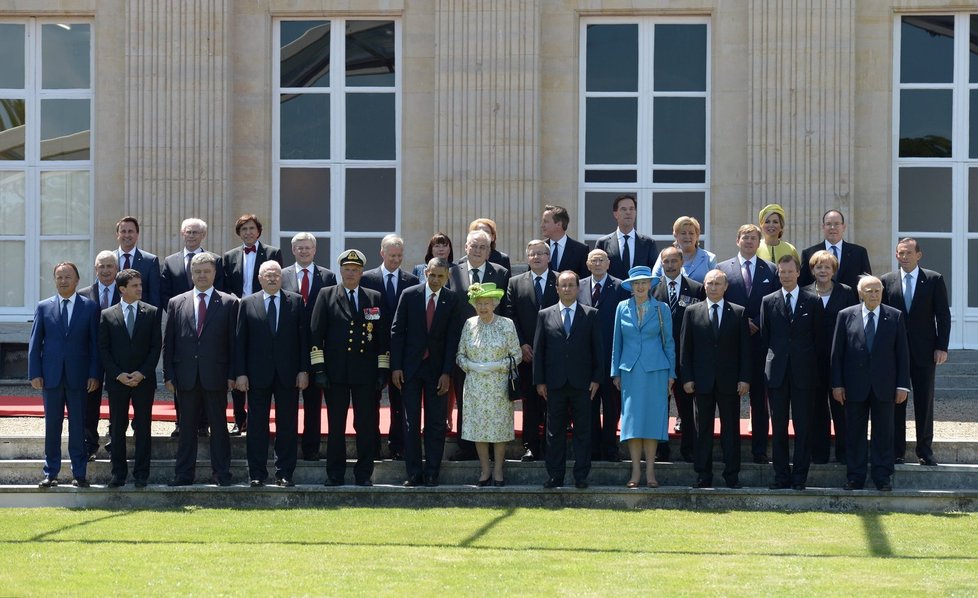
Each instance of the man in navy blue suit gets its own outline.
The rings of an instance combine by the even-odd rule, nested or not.
[[[728,284],[724,299],[730,302],[744,307],[748,319],[751,353],[750,410],[752,437],[752,451],[754,463],[765,464],[770,463],[767,454],[769,415],[764,370],[766,348],[759,333],[761,304],[763,297],[781,288],[775,265],[755,255],[762,235],[760,229],[755,224],[745,224],[738,229],[737,237],[738,255],[717,265],[717,269],[725,272]]]
[[[90,485],[87,479],[87,459],[84,442],[85,405],[87,393],[99,388],[101,369],[98,353],[97,334],[99,311],[97,304],[75,292],[80,278],[77,267],[72,262],[61,262],[53,269],[57,294],[40,302],[36,308],[29,346],[29,377],[32,388],[42,390],[45,412],[45,452],[44,479],[38,484],[42,489],[57,486],[61,463],[61,437],[66,406],[68,411],[69,440],[68,446],[73,478],[72,483],[75,487],[86,488]]]
[[[618,226],[615,231],[597,240],[594,248],[605,250],[610,261],[610,273],[617,278],[622,279],[627,278],[629,269],[634,266],[644,265],[654,267],[658,254],[656,242],[649,237],[638,232],[635,228],[635,224],[637,216],[637,205],[635,196],[631,194],[623,194],[616,197],[613,204],[613,214]]]
[[[587,264],[588,246],[573,239],[566,234],[570,219],[567,209],[561,206],[545,205],[541,220],[541,232],[550,245],[550,269],[556,272],[561,272],[565,270],[573,270],[582,278],[588,276]]]
[[[137,246],[140,231],[137,219],[131,216],[126,216],[118,221],[116,228],[119,247],[116,252],[119,270],[132,268],[140,272],[143,282],[143,301],[160,308],[161,274],[161,268],[159,258],[154,254],[140,250]]]
[[[434,257],[430,260],[425,270],[426,281],[424,285],[415,285],[404,292],[398,305],[391,330],[391,383],[402,392],[404,411],[403,425],[404,455],[407,477],[403,486],[414,487],[423,484],[429,487],[437,486],[447,430],[447,399],[461,331],[460,305],[458,295],[446,287],[450,265],[446,259]],[[424,408],[424,447],[425,461],[422,465],[421,438],[422,423],[421,418],[422,403]]]
[[[867,426],[871,417],[872,425],[869,456],[872,478],[879,491],[892,491],[891,479],[894,469],[893,427],[895,406],[907,400],[910,384],[910,373],[908,344],[903,314],[900,310],[882,304],[883,284],[877,277],[864,276],[857,286],[862,304],[840,310],[836,321],[831,358],[832,397],[846,408],[847,478],[844,490],[863,489],[867,474]]]

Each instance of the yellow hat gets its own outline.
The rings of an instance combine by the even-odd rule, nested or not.
[[[766,216],[772,212],[780,215],[783,224],[786,222],[786,215],[784,209],[779,204],[773,203],[765,206],[761,209],[758,215],[758,222],[759,226],[763,226]]]

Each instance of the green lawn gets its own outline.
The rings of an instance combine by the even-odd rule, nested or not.
[[[50,509],[0,510],[0,595],[68,594],[111,596],[123,594],[240,595],[482,596],[513,595],[659,595],[663,592],[730,595],[885,594],[903,593],[972,595],[978,593],[978,515],[861,514],[503,509],[346,509],[111,511]]]

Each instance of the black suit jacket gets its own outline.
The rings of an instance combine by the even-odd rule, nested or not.
[[[914,293],[909,313],[907,313],[903,295],[903,278],[905,274],[901,269],[881,275],[881,280],[884,286],[883,303],[899,310],[903,313],[908,336],[911,363],[917,366],[935,366],[933,354],[935,350],[948,351],[951,322],[948,296],[943,276],[936,271],[920,268],[914,282]]]
[[[459,294],[462,306],[462,318],[463,322],[468,318],[476,315],[475,308],[467,301],[467,293],[470,283],[468,266],[460,260],[451,266],[447,286]],[[481,282],[491,282],[505,292],[507,288],[510,275],[509,270],[491,262],[485,262],[484,274]],[[506,299],[505,294],[494,312],[501,316],[506,314]]]
[[[609,273],[617,278],[624,279],[628,278],[627,274],[629,269],[622,259],[616,231],[597,240],[595,248],[604,250],[608,255],[610,262]],[[632,266],[647,266],[651,268],[655,265],[658,255],[656,242],[651,238],[639,233],[634,229],[630,234],[634,239],[634,252],[632,256]]]
[[[307,313],[307,321],[311,323],[311,316],[314,305],[319,292],[323,288],[336,285],[337,281],[335,274],[328,269],[314,264],[309,265],[314,271],[310,278],[310,288],[307,302],[304,307]],[[301,281],[294,265],[283,269],[282,280],[282,290],[296,293],[301,295]]]
[[[683,384],[691,381],[695,383],[695,394],[707,394],[714,391],[726,394],[736,394],[738,383],[751,381],[751,357],[749,331],[746,313],[743,307],[725,300],[723,304],[719,333],[714,334],[710,311],[706,301],[699,302],[686,309],[681,330],[681,356],[680,373]]]
[[[681,342],[682,322],[687,308],[705,299],[705,291],[702,284],[683,275],[680,275],[679,292],[679,298],[676,306],[672,310],[672,330],[676,354],[676,379],[680,379],[679,372],[681,357]],[[668,281],[664,275],[653,291],[653,297],[667,306],[670,305]]]
[[[778,388],[788,384],[801,388],[815,388],[820,371],[812,366],[818,362],[818,338],[823,332],[823,306],[819,297],[801,287],[797,287],[792,293],[794,317],[788,314],[783,294],[780,289],[763,298],[760,323],[760,334],[767,350],[765,362],[765,374],[769,387]]]
[[[301,295],[287,291],[281,291],[276,301],[277,325],[274,335],[268,321],[263,292],[257,292],[240,300],[235,333],[235,356],[232,374],[234,378],[243,375],[248,376],[249,387],[266,389],[274,387],[277,375],[279,383],[291,386],[300,371],[309,371],[309,351],[308,334],[309,326]]]
[[[818,345],[818,364],[820,372],[819,376],[824,376],[830,369],[830,361],[833,338],[838,312],[848,307],[859,304],[859,300],[856,291],[847,285],[840,283],[834,283],[828,302],[823,304],[822,330],[821,334],[817,336],[816,341]],[[807,291],[817,295],[814,283],[803,288]],[[829,379],[819,380],[823,384],[828,385]]]
[[[390,325],[385,316],[380,293],[360,286],[357,294],[358,310],[354,313],[350,305],[346,288],[341,285],[334,285],[320,290],[314,305],[311,322],[311,345],[323,348],[327,377],[331,383],[354,385],[376,384],[378,372],[378,355],[389,352],[390,334]]]
[[[872,274],[872,272],[867,250],[863,247],[843,240],[839,270],[836,275],[836,280],[855,289],[860,276],[864,274]],[[826,249],[824,241],[803,250],[801,257],[801,269],[798,286],[805,286],[813,283],[814,279],[809,264],[810,259],[815,252]]]
[[[909,357],[905,324],[902,312],[887,305],[881,305],[872,350],[867,349],[861,304],[841,310],[836,321],[831,359],[831,387],[836,388],[845,388],[847,401],[867,401],[872,390],[877,400],[894,401],[897,388],[910,388]]]
[[[120,384],[116,379],[120,374],[138,371],[145,377],[144,383],[156,386],[156,367],[160,357],[162,348],[162,335],[161,326],[162,310],[140,300],[136,305],[133,333],[131,339],[126,325],[124,307],[120,302],[102,311],[99,324],[98,342],[102,365],[108,382]]]
[[[575,271],[581,279],[589,275],[589,271],[586,264],[589,251],[587,245],[573,239],[566,234],[559,257],[559,264],[550,263],[550,269],[559,272],[566,270],[570,270]],[[548,244],[552,247],[552,243],[548,240]]]
[[[431,328],[427,329],[427,306],[425,301],[426,285],[420,283],[405,290],[398,305],[391,330],[391,370],[403,370],[406,381],[422,373],[434,376],[452,373],[462,325],[459,295],[450,289],[443,287],[439,292]],[[427,350],[428,354],[427,363],[424,356]],[[421,371],[426,364],[427,372]]]
[[[101,313],[102,310],[101,305],[101,300],[98,283],[97,282],[78,291],[78,294],[82,295],[94,302]],[[120,295],[118,285],[116,285],[113,290],[110,300],[110,306],[117,304],[120,300]]]
[[[244,246],[238,246],[226,252],[222,259],[224,270],[224,291],[241,298],[243,294],[244,282]],[[266,245],[260,242],[255,243],[257,247],[255,263],[252,278],[252,291],[257,292],[261,289],[258,277],[260,266],[267,260],[273,260],[282,265],[283,261],[281,251],[278,247]]]
[[[555,304],[558,300],[556,285],[556,274],[549,269],[543,276],[544,280],[544,289],[542,301],[542,305],[537,306],[535,287],[535,273],[529,271],[511,278],[508,285],[506,295],[506,316],[512,320],[516,329],[520,345],[533,345],[537,320],[537,315],[540,310]]]
[[[534,340],[533,379],[534,384],[545,384],[548,388],[557,389],[567,386],[580,390],[588,388],[591,382],[600,383],[604,380],[604,354],[598,309],[577,304],[569,335],[565,333],[562,314],[563,305],[559,303],[538,311]]]
[[[232,353],[238,309],[238,299],[232,295],[215,290],[210,297],[201,336],[197,336],[195,318],[196,304],[195,289],[170,299],[167,309],[167,320],[163,343],[163,369],[164,381],[172,381],[178,390],[187,391],[195,387],[199,378],[202,388],[208,391],[227,390],[228,380],[232,379]]]
[[[159,258],[154,254],[143,251],[136,247],[131,254],[131,268],[140,272],[143,286],[142,300],[156,307],[160,307],[161,293],[161,269]],[[120,270],[124,268],[124,260],[123,253],[117,248],[116,253]]]
[[[605,378],[610,378],[610,362],[612,350],[616,313],[618,304],[630,297],[630,293],[621,287],[621,280],[607,273],[602,286],[597,306],[593,305],[592,296],[594,281],[592,276],[581,279],[577,300],[580,304],[591,307],[595,307],[598,311],[600,323],[604,353],[604,364],[602,368]]]
[[[501,252],[496,249],[491,249],[489,256],[488,261],[492,262],[501,266],[512,273],[511,260],[507,254]],[[463,256],[455,263],[462,263],[467,261],[467,256]]]
[[[193,289],[193,284],[188,279],[186,269],[186,262],[183,250],[165,257],[162,267],[160,294],[161,307],[164,311],[171,298]],[[216,271],[213,285],[216,290],[224,290],[224,270],[221,256],[209,251],[216,259]]]
[[[396,273],[397,282],[394,296],[389,298],[386,287],[386,278],[379,267],[364,272],[360,284],[369,289],[375,290],[381,294],[383,301],[382,307],[385,311],[386,322],[392,322],[400,298],[406,288],[420,284],[417,277],[399,268]]]
[[[759,321],[761,302],[763,297],[780,288],[780,280],[777,275],[776,265],[757,256],[754,263],[751,292],[748,296],[738,255],[717,265],[717,269],[721,270],[727,275],[728,287],[724,296],[725,300],[744,307],[748,316],[756,325]]]

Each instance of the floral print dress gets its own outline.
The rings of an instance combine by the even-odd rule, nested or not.
[[[496,315],[490,323],[486,324],[477,316],[468,319],[463,326],[456,362],[466,374],[463,395],[464,406],[461,435],[463,439],[475,442],[506,442],[514,439],[514,409],[507,392],[509,356],[513,357],[517,365],[521,360],[521,351],[514,323],[507,318]]]

